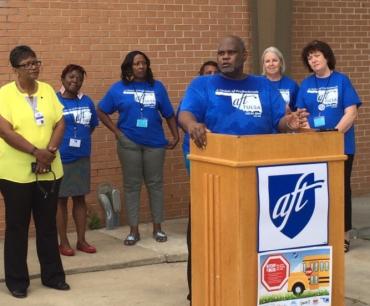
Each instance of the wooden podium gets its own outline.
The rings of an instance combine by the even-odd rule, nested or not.
[[[207,147],[203,151],[191,143],[191,199],[192,253],[192,306],[253,306],[257,304],[258,267],[257,246],[257,204],[258,196],[256,166],[324,162],[328,162],[329,202],[329,245],[333,246],[332,285],[332,305],[344,306],[344,192],[344,184],[343,177],[345,160],[343,134],[336,132],[311,132],[307,133],[263,135],[249,136],[233,136],[207,133]]]

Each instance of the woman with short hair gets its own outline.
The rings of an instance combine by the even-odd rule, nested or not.
[[[80,92],[86,73],[85,69],[79,65],[69,64],[64,69],[61,74],[62,90],[56,94],[64,107],[63,112],[66,126],[60,149],[63,166],[64,174],[59,193],[57,220],[58,231],[60,239],[59,249],[61,254],[65,256],[72,256],[76,254],[70,244],[67,235],[67,230],[68,214],[67,209],[68,197],[72,198],[73,206],[72,215],[76,226],[77,238],[76,249],[86,253],[96,253],[96,248],[88,243],[85,238],[87,211],[85,197],[90,191],[90,166],[91,144],[91,136],[95,128],[98,124],[97,116],[94,104],[90,97]]]
[[[349,78],[343,73],[335,70],[336,60],[333,50],[326,42],[315,40],[306,45],[303,49],[301,55],[304,66],[312,73],[302,81],[297,98],[297,108],[306,108],[309,113],[308,122],[311,128],[318,129],[335,129],[344,134],[344,139],[345,145],[344,152],[347,156],[345,163],[344,181],[345,213],[345,228],[344,251],[348,253],[350,246],[350,241],[349,232],[352,228],[351,175],[353,162],[355,151],[355,137],[354,122],[357,116],[357,110],[361,103],[360,99]]]
[[[23,298],[27,296],[27,289],[30,283],[27,265],[28,235],[30,220],[32,214],[36,230],[36,246],[41,269],[41,281],[43,285],[60,290],[70,290],[69,286],[65,281],[65,276],[58,248],[56,221],[57,200],[60,181],[63,175],[62,165],[58,148],[64,133],[63,107],[58,100],[52,87],[46,83],[38,81],[41,63],[38,59],[35,52],[28,46],[21,45],[14,48],[10,53],[10,62],[16,75],[16,80],[0,87],[0,188],[5,204],[5,241],[4,248],[5,280],[6,286],[14,297]]]

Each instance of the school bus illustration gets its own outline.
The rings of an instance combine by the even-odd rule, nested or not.
[[[324,254],[322,255],[311,255],[303,257],[303,260],[301,266],[302,270],[299,272],[294,272],[290,273],[288,280],[288,291],[293,293],[295,295],[300,295],[306,290],[313,290],[318,289],[321,287],[326,287],[329,285],[330,277],[330,269],[329,254]]]

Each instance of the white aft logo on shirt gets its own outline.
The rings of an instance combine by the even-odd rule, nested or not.
[[[63,114],[66,115],[72,115],[76,124],[80,124],[82,125],[89,126],[90,124],[91,119],[92,115],[91,111],[89,107],[75,107],[77,108],[68,109],[63,111]]]
[[[144,107],[153,108],[157,107],[156,106],[156,99],[154,91],[140,90],[125,90],[124,89],[123,94],[127,94],[134,95],[134,98],[135,102],[142,104],[143,104]]]
[[[332,87],[320,87],[319,89],[315,88],[309,88],[306,93],[317,94],[317,102],[319,103],[323,103],[326,107],[333,108],[337,108],[338,104],[338,88],[339,87],[336,86]]]
[[[215,96],[226,96],[231,97],[232,106],[240,110],[245,112],[246,115],[250,115],[254,117],[261,117],[262,113],[262,107],[260,99],[257,91],[230,90],[217,89],[215,92]]]
[[[286,103],[287,104],[291,103],[290,102],[290,93],[289,89],[279,89],[280,93],[282,97]]]

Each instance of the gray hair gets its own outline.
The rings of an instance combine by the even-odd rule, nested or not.
[[[266,71],[264,65],[264,61],[265,55],[269,52],[273,53],[274,54],[279,58],[280,64],[280,72],[282,75],[285,71],[286,67],[285,61],[283,55],[280,50],[273,46],[272,46],[265,49],[261,57],[262,75],[266,75]]]

